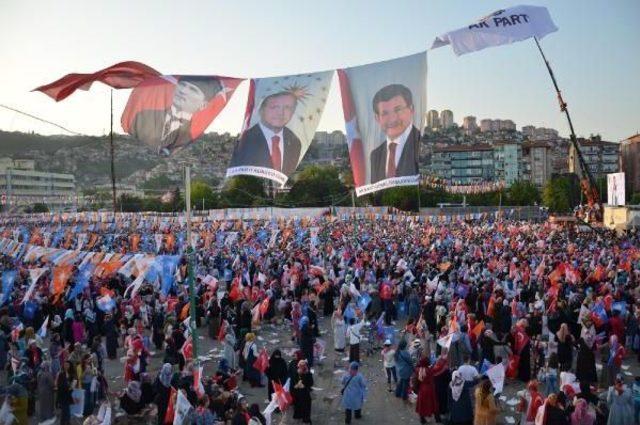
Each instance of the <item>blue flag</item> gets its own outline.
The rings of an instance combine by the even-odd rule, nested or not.
[[[0,301],[0,305],[5,304],[8,300],[13,289],[14,283],[17,276],[17,270],[6,270],[2,272],[2,295]]]
[[[181,257],[177,255],[166,255],[164,256],[160,256],[156,261],[160,260],[161,268],[160,278],[161,282],[161,287],[162,293],[166,296],[169,292],[173,286],[175,282],[175,276],[174,276],[178,263]]]
[[[358,306],[361,310],[361,311],[365,312],[367,308],[371,301],[371,297],[367,293],[363,293],[358,300]]]
[[[82,266],[79,270],[77,275],[75,279],[76,283],[68,295],[68,300],[71,300],[75,298],[84,291],[85,288],[89,285],[89,281],[95,269],[95,265],[89,261]]]

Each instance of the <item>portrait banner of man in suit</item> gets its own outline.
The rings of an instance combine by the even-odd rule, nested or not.
[[[311,143],[324,108],[331,83],[332,71],[309,74],[253,79],[251,83],[243,130],[235,146],[230,165],[226,172],[227,177],[238,175],[252,175],[272,180],[283,186],[296,169]]]
[[[203,134],[206,129],[227,104],[242,79],[216,76],[161,76],[148,79],[139,84],[131,93],[121,119],[123,129],[130,135],[166,156],[188,145]]]
[[[421,133],[422,123],[426,107],[426,78],[427,68],[426,52],[383,62],[339,70],[338,75],[340,80],[343,108],[347,105],[350,110],[344,112],[353,174],[363,177],[354,180],[356,184],[356,194],[360,196],[392,187],[418,184]]]

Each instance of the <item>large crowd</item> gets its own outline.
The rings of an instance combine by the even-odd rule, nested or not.
[[[292,415],[293,419],[311,424],[314,395],[314,367],[332,350],[349,361],[340,376],[338,396],[345,423],[367,421],[366,400],[372,384],[362,371],[363,364],[381,359],[381,383],[422,421],[487,425],[496,423],[507,407],[501,398],[505,385],[518,387],[516,410],[521,424],[637,424],[640,416],[640,379],[630,379],[625,364],[640,352],[640,233],[616,234],[600,228],[576,230],[549,223],[494,219],[434,222],[411,216],[322,217],[243,220],[197,220],[189,242],[184,219],[122,215],[107,223],[75,216],[65,220],[10,218],[0,222],[1,305],[0,310],[0,365],[4,399],[0,415],[0,424],[58,421],[64,425],[79,417],[87,424],[142,423],[153,417],[158,424],[199,424],[268,425],[279,415]],[[213,373],[204,373],[199,358],[194,355],[194,329],[221,349]],[[297,348],[293,353],[260,341],[266,324],[282,324]],[[123,362],[122,391],[117,391],[105,374],[105,362]],[[265,387],[267,404],[249,403],[242,388]],[[153,375],[148,372],[153,354],[161,356],[163,365]],[[195,313],[192,319],[188,280],[194,279]]]

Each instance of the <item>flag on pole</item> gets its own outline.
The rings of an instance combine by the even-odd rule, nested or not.
[[[541,39],[550,33],[558,30],[552,19],[546,7],[521,5],[510,8],[499,10],[468,26],[437,36],[433,43],[431,49],[433,49],[447,45],[451,45],[457,56],[491,47],[509,44],[534,37]]]
[[[37,334],[40,338],[44,339],[46,336],[47,332],[47,328],[50,316],[47,316],[47,317],[38,331]]]
[[[117,89],[128,88],[132,88],[136,86],[145,79],[154,76],[161,75],[158,71],[144,64],[133,61],[127,61],[116,64],[93,73],[87,74],[71,73],[51,83],[36,88],[31,91],[40,91],[57,101],[61,101],[70,95],[78,89],[87,90],[90,88],[93,82],[98,81]]]
[[[186,421],[188,415],[192,407],[187,398],[184,394],[182,390],[178,390],[176,399],[175,408],[175,413],[173,421],[173,425],[184,425]]]
[[[345,70],[338,70],[337,73],[339,80],[346,131],[346,135],[350,160],[352,168],[352,173],[355,186],[360,186],[365,184],[366,172],[365,158],[362,140],[360,135],[354,103],[351,92],[348,75]]]
[[[42,275],[43,275],[46,270],[45,268],[37,268],[33,269],[29,269],[29,273],[31,281],[31,283],[24,296],[22,302],[23,303],[30,299],[32,294],[35,289],[37,282]]]
[[[17,270],[6,270],[2,272],[2,292],[0,300],[0,305],[4,304],[9,300],[11,293],[13,289],[14,283],[17,276]]]

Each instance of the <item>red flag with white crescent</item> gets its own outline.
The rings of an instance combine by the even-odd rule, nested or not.
[[[122,116],[121,123],[124,131],[151,147],[168,154],[186,146],[202,135],[206,129],[224,108],[242,79],[216,76],[159,76],[147,79],[132,91]]]
[[[353,101],[348,76],[345,70],[337,70],[341,93],[343,111],[346,128],[346,135],[349,151],[350,160],[352,169],[354,183],[356,187],[364,185],[366,176],[365,159],[363,146],[358,126],[355,107]]]
[[[36,88],[31,91],[40,91],[57,101],[61,101],[70,95],[78,89],[88,90],[94,81],[99,81],[116,89],[129,88],[135,87],[143,81],[148,78],[160,75],[158,71],[144,64],[133,61],[127,61],[116,64],[93,73],[71,73],[51,83]]]

